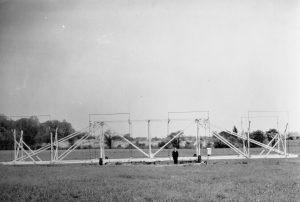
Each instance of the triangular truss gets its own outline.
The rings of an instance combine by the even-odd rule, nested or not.
[[[268,144],[266,144],[262,143],[250,138],[248,133],[246,134],[243,132],[240,134],[231,131],[225,130],[220,130],[220,129],[216,127],[212,127],[215,131],[212,132],[213,135],[229,147],[238,154],[243,156],[247,158],[250,158],[251,156],[249,148],[250,148],[250,143],[260,146],[263,150],[258,154],[265,158],[272,152],[273,152],[280,155],[288,156],[286,144],[286,140],[287,134],[286,135],[287,128],[287,124],[285,129],[284,134],[279,134],[278,132]],[[218,131],[222,131],[226,133],[236,137],[242,140],[243,142],[243,150],[241,150],[228,141],[227,139],[220,135]],[[277,144],[278,145],[281,144],[281,147],[276,148]],[[276,143],[272,146],[271,146],[274,141]],[[205,127],[203,123],[200,126]],[[246,145],[245,143],[247,140],[248,144]],[[268,153],[264,154],[265,150]],[[244,147],[248,147],[247,149]]]
[[[57,127],[55,133],[54,138],[51,131],[50,133],[50,143],[36,150],[32,150],[23,140],[23,131],[21,130],[19,139],[17,139],[16,130],[13,130],[14,142],[14,159],[11,164],[45,164],[58,163],[62,162],[65,158],[77,148],[86,140],[90,137],[93,136],[100,131],[100,124],[95,123],[79,131],[73,133],[65,137],[58,139],[58,129]],[[58,151],[59,145],[75,137],[80,137],[78,141],[71,145],[68,149],[64,150],[60,155]],[[50,149],[50,161],[42,160],[38,155],[45,151]],[[101,137],[100,135],[97,136]]]

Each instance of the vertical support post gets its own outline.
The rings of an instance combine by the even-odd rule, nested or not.
[[[23,143],[23,130],[21,130],[21,136],[20,140],[21,150],[21,155],[23,158],[24,154]]]
[[[198,136],[198,126],[197,122],[198,120],[197,119],[195,120],[196,124],[196,155],[198,158],[198,152],[199,154],[198,147],[198,141],[199,143]]]
[[[243,117],[241,117],[241,134],[243,138],[242,140],[243,148],[243,153],[244,153],[248,152],[246,151],[245,142],[246,135],[245,134],[243,126]]]
[[[169,112],[168,114],[167,127],[167,138],[170,133],[170,121],[171,121],[169,117]],[[168,151],[168,156],[169,158],[170,154]],[[166,148],[168,149],[167,146]]]
[[[91,128],[92,126],[91,119],[91,115],[89,113],[89,132],[90,136],[92,136],[92,132]]]
[[[17,151],[16,138],[16,131],[14,128],[13,132],[14,144],[14,161],[16,161],[17,157]]]
[[[197,127],[198,141],[198,156],[201,155],[201,135],[199,131],[199,119],[197,123]],[[205,124],[205,131],[206,129],[206,122]]]
[[[130,119],[128,119],[129,129],[129,137],[132,137],[132,123]]]
[[[104,124],[105,123],[101,122],[101,133],[99,138],[100,152],[100,159],[103,159],[103,155],[104,157],[103,152],[103,142],[104,130],[103,126],[104,128]]]
[[[50,144],[51,148],[50,153],[50,159],[52,163],[53,160],[53,136],[51,130],[50,133]]]
[[[169,134],[169,129],[170,119],[168,117],[167,124],[167,137]]]
[[[104,122],[102,122],[100,123],[101,129],[101,133],[99,137],[100,154],[99,161],[99,165],[103,165],[104,163],[104,156],[105,158],[104,149]]]
[[[196,153],[198,157],[201,153],[200,139],[199,132],[199,119],[194,120],[196,121],[196,125],[197,129],[195,130],[197,130],[196,137]]]
[[[128,122],[129,126],[128,124],[129,128],[129,137],[132,137],[132,124],[130,119],[130,115],[129,117]],[[132,158],[133,154],[132,152],[132,148],[130,148],[130,158]],[[133,146],[129,144],[130,147]]]
[[[16,159],[18,159],[20,151],[20,142],[21,138],[20,136],[19,141],[18,143],[17,138],[16,139],[16,143],[15,141],[16,145]]]
[[[287,133],[285,133],[284,136],[284,151],[285,157],[287,154],[287,139],[286,141],[287,137]]]
[[[288,127],[288,122],[286,125],[286,128],[284,132],[284,153],[286,157],[287,155],[287,141]]]
[[[247,138],[247,153],[250,158],[250,142],[249,137],[250,139],[249,135],[250,137],[250,128],[251,122],[249,119],[249,124]]]
[[[95,139],[95,137],[93,133],[92,130],[92,129],[91,114],[88,114],[89,120],[89,131],[90,137],[93,137],[94,136],[94,137]],[[95,148],[95,140],[94,138],[92,150],[93,148],[94,152],[96,151]]]
[[[287,135],[290,134],[290,126],[289,119],[290,121],[289,115],[289,111],[285,112],[287,113],[287,132],[286,137],[287,139]],[[285,145],[286,143],[285,149],[286,147],[286,153],[287,155],[289,151],[288,150],[288,146],[286,141]]]
[[[278,136],[277,141],[280,142],[281,136],[279,130],[279,123],[278,116],[276,116],[276,119],[277,131],[279,135]],[[280,144],[279,145],[278,143],[277,148],[280,152]]]
[[[58,128],[57,126],[55,133],[55,151],[54,160],[58,160],[58,155],[59,157],[58,152],[59,147],[58,140]]]
[[[148,122],[148,137],[149,151],[149,158],[152,158],[151,143],[151,139],[150,124],[150,120],[146,121]]]
[[[104,132],[103,130],[102,141],[102,156],[104,162],[105,156],[105,145],[104,136]]]

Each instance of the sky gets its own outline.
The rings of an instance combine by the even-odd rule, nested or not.
[[[52,119],[66,120],[72,123],[76,130],[88,126],[88,113],[103,113],[130,112],[133,119],[167,118],[167,112],[174,111],[209,110],[211,122],[230,130],[235,125],[240,128],[242,116],[246,116],[249,110],[288,110],[290,131],[300,130],[300,98],[299,19],[299,1],[267,0],[246,0],[242,1],[228,0],[173,1],[169,0],[86,0],[0,0],[0,113],[11,115],[50,114]],[[267,127],[274,127],[274,118],[257,121]],[[280,118],[283,124],[288,118]],[[268,113],[257,113],[256,115],[268,115]]]

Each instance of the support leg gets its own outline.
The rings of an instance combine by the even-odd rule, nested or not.
[[[148,120],[148,137],[149,151],[149,158],[152,158],[151,143],[151,137],[150,124],[150,120]]]

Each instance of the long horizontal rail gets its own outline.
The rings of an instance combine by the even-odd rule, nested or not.
[[[130,123],[135,122],[148,122],[148,121],[152,122],[156,122],[165,121],[163,122],[172,121],[187,121],[196,120],[193,118],[187,118],[183,119],[183,118],[181,119],[137,119],[121,120],[106,120],[94,121],[97,123],[102,123],[100,122],[109,123],[125,123],[132,122]]]
[[[177,113],[208,113],[211,111],[205,110],[200,110],[192,111],[194,110],[190,111],[177,111],[173,112],[175,111],[171,112],[168,112],[168,114]]]
[[[73,164],[97,164],[99,163],[99,159],[91,159],[87,160],[63,160],[55,162],[47,161],[36,161],[35,163],[31,161],[22,161],[16,162],[12,161],[8,162],[0,162],[0,165],[46,165],[55,164],[59,165],[64,164],[64,165],[68,164],[72,165]],[[171,161],[173,160],[169,157],[160,157],[156,158],[139,158],[117,159],[105,159],[104,162],[107,163],[132,163],[137,162],[135,163],[152,162],[160,162]],[[246,157],[239,155],[224,155],[222,156],[202,156],[202,159],[207,161],[214,160],[239,160],[246,159]],[[292,158],[298,158],[298,154],[289,154],[286,156],[275,154],[271,154],[266,157],[265,157],[261,155],[252,155],[248,158],[251,159],[266,159],[264,158],[271,159]],[[197,157],[179,157],[178,160],[181,161],[193,161],[197,160]]]
[[[255,118],[278,118],[278,116],[273,115],[275,116],[268,115],[270,116],[267,115],[265,116],[248,116],[250,117],[246,116],[242,116],[241,119]]]
[[[99,115],[98,116],[104,115],[102,116],[116,115],[130,115],[130,113],[92,113],[88,115],[94,116],[97,115],[95,116]]]
[[[289,113],[289,111],[285,110],[251,110],[247,112],[251,113]]]

